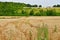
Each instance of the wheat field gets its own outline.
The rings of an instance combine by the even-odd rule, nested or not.
[[[40,16],[36,17],[38,16],[33,17],[35,16],[27,17],[18,17],[20,16],[16,17],[17,16],[13,17],[7,17],[9,16],[4,17],[6,16],[1,16],[0,19],[0,40],[60,40],[60,17],[58,16],[52,16],[54,17],[50,16],[45,16],[47,17],[43,16],[43,17],[41,16],[39,17]]]

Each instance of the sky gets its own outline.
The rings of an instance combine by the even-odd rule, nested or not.
[[[32,4],[42,5],[44,7],[52,6],[55,5],[60,4],[60,0],[0,0],[0,1],[5,2],[18,2],[23,3],[30,4],[34,5]]]

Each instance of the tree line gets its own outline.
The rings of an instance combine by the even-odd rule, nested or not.
[[[60,5],[58,3],[57,5],[53,5],[53,7],[60,7]]]
[[[0,2],[0,16],[29,16],[27,15],[32,16],[51,16],[55,15],[53,16],[60,15],[60,13],[55,14],[57,13],[53,10],[48,10],[48,8],[46,12],[42,10],[38,10],[40,11],[38,13],[34,13],[34,11],[32,9],[29,13],[29,15],[26,11],[22,10],[24,6],[25,7],[38,7],[37,5],[33,5],[22,3],[9,2]],[[41,5],[38,6],[41,7],[43,6]],[[18,10],[21,10],[21,12],[19,11],[18,13]],[[56,7],[55,5],[54,7]]]
[[[27,4],[27,7],[42,7],[42,5],[39,5],[39,6],[35,4],[36,5]]]

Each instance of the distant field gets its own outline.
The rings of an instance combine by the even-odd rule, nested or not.
[[[39,13],[39,10],[44,10],[45,11],[50,10],[54,10],[55,9],[58,13],[60,9],[60,7],[53,7],[49,8],[37,7],[23,7],[23,11],[24,10],[28,11],[33,9],[35,13],[36,12],[38,11]]]
[[[17,17],[19,15],[22,16],[60,16],[60,7],[57,7],[53,8],[55,7],[49,8],[44,8],[32,7],[23,7],[22,9],[18,9],[16,12],[18,13],[16,13]],[[17,15],[17,14],[18,14],[18,15]]]
[[[59,6],[53,7],[49,7],[43,8],[42,5],[39,5],[39,8],[37,5],[33,5],[22,3],[9,2],[0,2],[0,16],[60,16],[60,7]],[[53,4],[53,6],[54,6],[54,5]]]
[[[11,11],[13,10],[9,11],[11,10],[7,11],[8,10],[2,11],[0,12],[0,16],[60,16],[60,7],[50,8],[38,8],[34,7],[36,8],[30,7],[23,7],[23,8],[15,10]]]

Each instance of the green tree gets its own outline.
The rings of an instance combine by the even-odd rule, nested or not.
[[[56,16],[56,11],[52,9],[50,10],[47,9],[47,13],[46,11],[47,16]]]
[[[28,4],[27,3],[27,7],[32,7],[32,5]]]
[[[42,7],[42,5],[39,5],[39,7]]]
[[[32,5],[32,7],[39,7],[36,5]]]
[[[39,12],[35,13],[35,16],[41,16],[41,14],[42,13]]]
[[[28,16],[28,14],[25,10],[21,10],[23,11],[19,14],[22,16]]]
[[[34,16],[34,11],[32,9],[29,14],[30,16]]]
[[[39,11],[41,15],[42,16],[46,16],[46,12],[42,9],[40,10]]]

